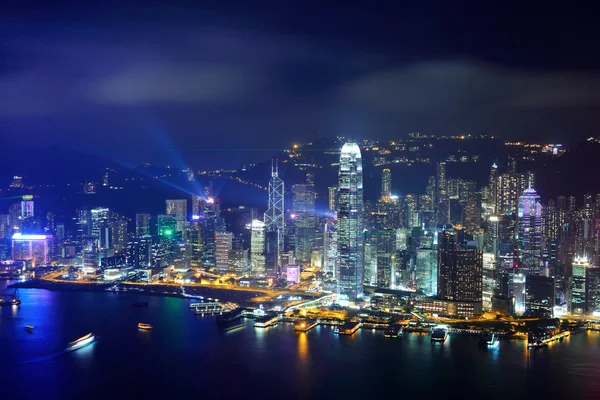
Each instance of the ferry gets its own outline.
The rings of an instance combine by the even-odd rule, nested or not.
[[[216,320],[217,324],[228,324],[241,318],[244,316],[243,314],[245,310],[242,308],[237,308],[233,310],[222,314],[218,316]]]
[[[481,346],[484,346],[488,348],[495,348],[499,346],[499,341],[498,336],[494,333],[484,333],[480,338],[480,342]]]
[[[154,327],[150,324],[142,323],[141,322],[137,325],[139,329],[146,330],[150,330]]]
[[[403,327],[395,324],[390,326],[385,330],[384,335],[385,338],[403,338]]]
[[[66,351],[73,351],[79,349],[88,345],[94,342],[96,338],[94,334],[90,333],[74,341],[69,343],[66,349]]]
[[[449,329],[447,325],[437,325],[435,326],[434,326],[431,332],[431,342],[439,342],[443,343],[446,341],[448,334],[448,329]]]
[[[237,321],[234,322],[226,325],[225,324],[222,328],[223,332],[226,332],[235,330],[240,329],[246,326],[245,323]]]
[[[267,327],[276,325],[279,321],[279,315],[275,314],[277,315],[267,315],[256,319],[254,326],[254,327],[259,328],[267,328]]]
[[[340,326],[336,326],[333,332],[339,335],[351,335],[353,334],[360,328],[361,324],[360,322],[347,322]]]
[[[316,319],[305,319],[307,320],[302,320],[298,321],[295,325],[295,330],[299,332],[307,332],[318,325],[319,323],[320,322]]]
[[[8,298],[0,299],[0,306],[16,305],[20,305],[21,301],[17,294],[16,288],[12,295],[5,296]]]

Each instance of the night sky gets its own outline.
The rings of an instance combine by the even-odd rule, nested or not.
[[[107,1],[96,7],[80,2],[14,2],[17,6],[4,3],[0,16],[0,132],[3,148],[58,146],[101,154],[124,163],[147,161],[199,164],[199,160],[212,160],[220,149],[252,150],[255,154],[287,146],[292,142],[339,135],[378,139],[398,138],[412,131],[445,134],[461,132],[486,133],[503,137],[573,143],[598,133],[596,123],[600,118],[600,66],[596,15],[583,8],[576,10],[522,4],[513,9],[502,2],[483,2],[481,9],[463,7],[452,2],[413,2],[423,8],[400,6],[389,8],[365,2],[362,6],[330,2],[272,2],[249,1],[181,2]],[[247,159],[249,155],[237,150],[218,160],[223,165]]]

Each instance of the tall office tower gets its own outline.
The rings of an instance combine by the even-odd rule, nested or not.
[[[337,209],[338,227],[338,254],[339,258],[338,269],[338,286],[337,291],[340,298],[346,298],[351,301],[361,298],[363,293],[363,176],[361,152],[358,144],[350,140],[341,148],[340,159],[340,167],[338,177],[339,192]]]
[[[477,303],[481,303],[482,297],[483,263],[482,252],[472,248],[466,248],[459,245],[458,236],[458,232],[453,230],[445,230],[438,237],[438,296],[444,300]]]
[[[187,218],[187,199],[175,199],[173,200],[166,200],[166,214],[175,216],[177,221],[176,228],[176,232],[181,232],[185,235],[186,226]]]
[[[436,198],[438,202],[442,194],[447,194],[446,167],[446,162],[438,162],[437,165],[436,194]]]
[[[192,198],[192,219],[196,219],[194,218],[202,213],[203,209],[203,205],[204,201],[202,197],[197,195],[193,195]]]
[[[150,214],[144,213],[137,213],[136,216],[136,236],[140,236],[149,235],[150,233]]]
[[[508,158],[507,166],[507,170],[508,174],[516,174],[517,172],[517,160],[515,156],[513,155],[509,155]]]
[[[62,243],[66,238],[66,233],[65,224],[63,223],[58,223],[56,226],[56,236],[58,243]],[[2,236],[0,231],[0,239],[2,239]],[[0,223],[0,230],[1,228],[1,221]],[[3,216],[0,216],[0,220],[1,218]]]
[[[159,236],[171,237],[175,234],[177,227],[177,218],[173,215],[158,215],[157,220],[157,231]]]
[[[594,266],[589,265],[586,269],[586,313],[589,315],[597,315],[600,311],[600,267]]]
[[[265,271],[265,232],[266,224],[260,220],[254,219],[251,224],[251,261],[251,272],[254,274],[263,274]]]
[[[383,198],[390,197],[391,195],[391,173],[390,169],[385,168],[382,172],[382,176],[381,197]]]
[[[433,175],[428,178],[428,183],[426,187],[426,196],[427,201],[419,204],[419,208],[423,211],[434,211],[435,207],[434,208],[436,196],[435,192],[436,190],[436,179]]]
[[[394,267],[393,263],[396,250],[396,234],[395,230],[389,229],[378,229],[366,232],[364,255],[365,283],[366,284],[383,288],[392,288],[393,284]]]
[[[483,269],[482,292],[482,305],[484,310],[488,311],[492,309],[492,298],[494,294],[496,287],[496,270],[495,255],[492,253],[483,253],[482,259],[483,261]]]
[[[22,200],[21,203],[21,218],[29,218],[34,217],[34,201],[32,200]]]
[[[40,234],[25,235],[20,233],[15,233],[12,237],[12,260],[24,260],[31,261],[33,267],[48,265],[50,261],[53,236]]]
[[[202,226],[201,222],[196,220],[191,222],[189,226],[188,233],[186,239],[186,243],[189,247],[189,257],[191,266],[197,267],[202,265],[203,245],[203,235]]]
[[[12,231],[12,228],[10,222],[10,215],[8,214],[0,214],[0,240],[4,239],[9,237]]]
[[[573,260],[572,266],[571,289],[571,304],[570,311],[571,313],[580,315],[586,313],[586,287],[587,289],[586,279],[588,275],[587,269],[592,267],[586,259],[582,258],[577,258]]]
[[[489,182],[488,191],[488,203],[490,204],[493,214],[496,214],[498,211],[497,206],[498,200],[497,195],[498,197],[497,188],[497,168],[498,168],[496,163],[494,163],[490,170]]]
[[[573,196],[568,196],[566,202],[567,200],[567,211],[571,212],[576,210],[576,198]]]
[[[216,250],[216,269],[221,272],[226,272],[229,268],[229,253],[232,248],[232,244],[233,234],[230,232],[218,232],[215,234]]]
[[[553,277],[549,277],[537,275],[529,275],[526,277],[525,288],[526,297],[525,302],[525,315],[530,316],[552,318],[554,309],[555,299],[555,282]]]
[[[310,264],[311,253],[315,246],[316,225],[315,202],[315,189],[313,184],[297,184],[292,186],[292,212],[294,216],[295,232],[295,254],[296,262],[303,265]]]
[[[328,187],[328,206],[330,211],[335,212],[336,210],[336,204],[337,186],[332,186]]]
[[[414,194],[407,194],[404,199],[403,215],[402,222],[403,227],[410,228],[415,226],[419,226],[416,197]]]
[[[533,188],[527,188],[519,198],[517,231],[515,236],[518,243],[518,251],[522,268],[529,274],[542,274],[544,270],[540,267],[542,252],[542,207],[540,202],[540,198]]]
[[[269,258],[275,261],[273,268],[276,274],[281,274],[280,263],[280,256],[284,249],[285,237],[285,231],[284,182],[278,175],[278,162],[276,161],[274,165],[272,164],[271,178],[269,182],[269,187],[268,208],[264,215],[265,232],[276,232],[277,246],[270,246],[270,251],[276,251],[276,254],[272,254]]]
[[[338,240],[336,219],[331,218],[327,218],[324,228],[324,236],[323,240],[324,252],[323,268],[326,273],[331,273],[336,280],[336,275],[337,270],[336,266],[338,259],[338,255],[337,240]]]
[[[418,248],[416,251],[415,266],[415,284],[417,289],[423,291],[426,296],[434,296],[437,292],[437,249],[432,246]]]
[[[514,273],[514,269],[512,273],[508,273],[511,280],[511,286],[512,288],[511,293],[514,298],[514,310],[515,314],[520,315],[524,314],[526,310],[526,275],[519,273]]]
[[[127,244],[127,261],[128,265],[135,269],[152,268],[152,237],[148,235],[143,236],[137,236],[131,239]]]
[[[117,252],[121,252],[125,250],[127,246],[128,238],[128,221],[121,217],[111,221],[110,225],[112,244],[111,248]]]
[[[481,204],[481,192],[474,192],[476,193],[471,193],[466,203],[465,210],[465,215],[464,222],[466,230],[470,233],[472,233],[481,227],[481,217],[482,213]]]
[[[95,241],[95,246],[99,248],[108,248],[103,246],[99,243],[103,240],[106,247],[107,237],[106,228],[109,221],[111,217],[111,211],[107,208],[95,208],[90,210],[91,216],[91,235]]]

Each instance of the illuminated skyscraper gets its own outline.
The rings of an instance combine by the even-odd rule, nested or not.
[[[587,309],[587,299],[588,285],[586,281],[589,276],[588,269],[592,269],[592,265],[584,258],[576,258],[573,262],[572,266],[571,289],[571,307],[570,311],[575,314],[584,314]]]
[[[328,188],[328,204],[329,210],[333,212],[334,211],[336,210],[336,204],[337,186],[331,186],[329,187]]]
[[[382,177],[381,196],[382,198],[386,198],[391,196],[391,173],[390,169],[385,168],[382,172]]]
[[[263,274],[265,271],[265,230],[266,226],[264,222],[254,219],[251,224],[251,272],[254,274]]]
[[[38,234],[24,235],[20,233],[15,233],[12,237],[12,258],[15,260],[31,260],[33,267],[47,265],[50,259],[53,235],[42,235]]]
[[[340,153],[339,186],[339,192],[337,208],[338,226],[338,250],[339,260],[337,278],[338,276],[338,293],[340,297],[353,301],[361,297],[363,293],[363,178],[361,151],[357,144],[349,140],[342,148]]]
[[[176,232],[181,232],[185,234],[185,230],[187,219],[187,199],[175,199],[173,200],[166,200],[166,214],[175,216],[177,222],[176,227]]]
[[[225,232],[219,233],[219,232],[215,234],[216,250],[216,269],[219,271],[224,272],[228,270],[229,266],[229,253],[232,248],[232,240],[233,236],[231,232]]]
[[[136,236],[140,236],[149,235],[150,233],[150,215],[145,213],[140,213],[136,214]]]
[[[276,254],[270,254],[268,259],[275,263],[271,267],[277,275],[282,272],[280,269],[280,256],[284,249],[285,216],[284,215],[285,210],[284,203],[284,182],[278,175],[278,164],[277,161],[272,165],[271,178],[269,182],[269,187],[268,208],[264,215],[264,228],[266,232],[271,232],[270,236],[276,240],[275,245],[269,246],[269,251],[276,251]],[[263,248],[264,246],[264,236],[263,238]],[[262,269],[264,269],[264,260]],[[254,265],[252,267],[254,272]]]
[[[159,215],[157,220],[158,226],[158,235],[161,236],[171,237],[175,234],[177,227],[177,220],[175,216],[171,215]]]
[[[481,303],[482,299],[483,263],[482,252],[475,249],[462,247],[458,242],[458,232],[451,230],[446,230],[439,235],[438,243],[438,295],[444,300]]]
[[[292,186],[292,212],[294,216],[295,232],[295,252],[296,262],[303,265],[310,264],[311,254],[315,246],[316,232],[315,197],[315,191],[314,184],[297,184]]]
[[[542,237],[541,233],[542,223],[542,208],[539,197],[533,188],[527,188],[519,198],[518,215],[518,228],[515,236],[518,242],[518,250],[522,266],[528,274],[540,274],[543,272],[540,266],[542,251]]]

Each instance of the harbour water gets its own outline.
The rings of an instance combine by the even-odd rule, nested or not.
[[[3,398],[157,398],[240,398],[372,398],[394,394],[399,398],[445,398],[451,397],[497,399],[555,398],[600,399],[600,382],[597,378],[600,367],[600,332],[582,332],[542,349],[530,352],[524,341],[501,342],[498,348],[488,350],[480,348],[476,337],[451,334],[444,344],[432,344],[428,334],[405,334],[403,339],[385,339],[382,331],[363,329],[351,336],[336,336],[332,327],[318,326],[308,332],[295,332],[293,324],[279,324],[274,327],[256,330],[248,320],[245,328],[223,332],[216,326],[215,317],[202,317],[190,311],[188,299],[134,295],[121,296],[110,293],[55,292],[38,289],[18,290],[22,301],[21,307],[8,306],[0,308],[0,372]],[[66,344],[90,332],[98,335],[97,343],[73,352],[65,352]],[[137,329],[138,322],[151,323],[153,330]],[[131,303],[148,301],[149,307],[131,307]],[[26,330],[24,325],[34,325],[33,331]]]

